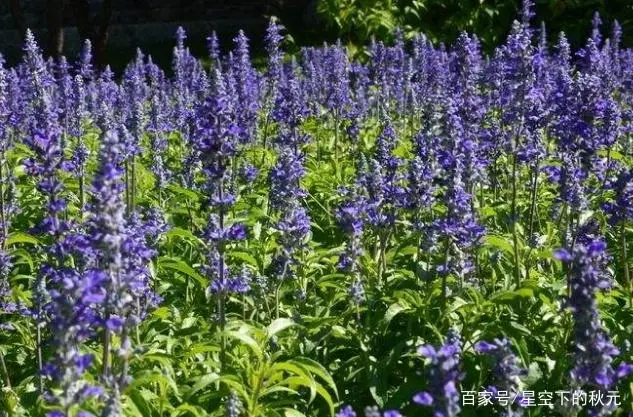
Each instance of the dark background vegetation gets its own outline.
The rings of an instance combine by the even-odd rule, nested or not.
[[[504,40],[521,6],[521,0],[320,0],[319,7],[321,14],[331,25],[339,30],[341,37],[352,42],[365,42],[373,34],[383,37],[387,36],[396,25],[401,27],[408,33],[423,32],[433,40],[451,43],[462,30],[475,33],[480,37],[485,48],[489,50]],[[629,45],[633,39],[633,0],[535,0],[536,14],[534,24],[545,22],[551,39],[555,39],[560,31],[565,31],[574,47],[584,43],[590,32],[592,17],[595,11],[599,12],[603,21],[603,30],[610,31],[613,20],[617,19],[624,28],[625,34],[625,44]]]
[[[204,22],[202,30],[190,32],[188,43],[196,54],[205,55],[205,38],[210,30],[217,30],[225,48],[230,47],[231,40],[238,28],[244,28],[253,42],[254,56],[262,54],[262,39],[268,16],[277,16],[286,27],[289,38],[288,46],[291,50],[299,45],[319,45],[325,41],[334,42],[339,36],[344,42],[359,46],[367,44],[372,36],[389,41],[396,27],[402,28],[407,36],[421,31],[433,40],[450,44],[461,30],[477,33],[486,50],[490,50],[504,39],[520,7],[520,0],[132,0],[1,0],[0,15],[4,12],[1,29],[23,33],[28,26],[37,29],[40,42],[48,55],[72,54],[78,49],[79,39],[89,38],[93,41],[97,65],[108,63],[119,69],[131,59],[137,46],[152,54],[162,65],[169,65],[174,28],[177,23],[186,27],[193,22]],[[535,24],[546,22],[550,40],[554,41],[560,31],[565,31],[574,47],[583,44],[590,31],[592,14],[597,10],[603,19],[603,32],[609,33],[614,18],[624,27],[624,46],[633,44],[633,0],[537,0]],[[133,41],[119,42],[118,36],[131,26],[142,27]],[[6,45],[1,46],[11,62],[21,54],[19,45]],[[164,37],[154,35],[164,27]],[[74,32],[74,38],[63,35]]]

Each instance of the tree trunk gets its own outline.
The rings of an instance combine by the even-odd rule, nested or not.
[[[112,0],[103,0],[102,9],[100,15],[96,17],[91,16],[88,0],[71,0],[75,14],[76,24],[79,34],[82,39],[89,39],[93,46],[93,54],[94,64],[96,68],[100,69],[104,67],[106,59],[109,25],[112,13]]]
[[[64,40],[63,17],[63,0],[47,0],[47,23],[49,36],[48,43],[48,54],[56,59],[63,55]]]
[[[24,37],[26,33],[26,25],[22,13],[20,0],[10,0],[10,4],[12,19],[16,28],[20,33],[21,36]]]
[[[104,0],[103,2],[101,14],[99,21],[95,42],[96,47],[95,64],[98,68],[102,68],[106,65],[107,46],[109,35],[109,25],[112,13],[112,0]]]

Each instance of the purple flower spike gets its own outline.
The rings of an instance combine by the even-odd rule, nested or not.
[[[443,415],[447,417],[456,417],[461,409],[458,389],[458,385],[464,377],[461,371],[461,341],[458,333],[454,330],[450,330],[447,336],[446,343],[437,349],[430,345],[425,345],[417,350],[420,354],[431,360],[427,373],[427,383],[429,387],[429,391],[422,392],[416,395],[413,399],[417,404],[425,406],[433,406],[435,411],[435,415]]]

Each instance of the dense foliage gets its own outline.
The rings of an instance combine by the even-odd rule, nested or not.
[[[485,57],[477,38],[463,32],[451,48],[437,47],[421,34],[406,43],[398,32],[392,45],[374,41],[367,64],[352,61],[341,44],[302,49],[296,57],[284,55],[282,28],[272,20],[266,36],[268,63],[261,72],[252,66],[246,34],[239,32],[229,55],[220,54],[216,35],[209,37],[210,69],[188,52],[184,30],[178,30],[170,77],[139,51],[119,81],[108,68],[99,73],[92,67],[89,42],[75,63],[45,61],[29,32],[21,65],[0,69],[0,416],[172,416],[370,416],[607,416],[631,411],[633,284],[630,274],[633,199],[633,50],[620,49],[621,28],[615,22],[608,40],[598,15],[585,46],[573,54],[564,34],[548,49],[545,31],[531,27],[532,7],[527,0],[506,41]],[[613,402],[535,404],[529,394],[560,391],[618,393],[620,405]],[[465,393],[485,390],[493,402],[487,406],[465,405]]]
[[[485,50],[491,50],[506,38],[509,26],[521,5],[519,0],[321,0],[317,3],[317,12],[339,36],[357,45],[366,43],[373,35],[378,39],[390,39],[396,27],[401,27],[407,35],[413,36],[421,30],[434,42],[453,42],[458,36],[460,32],[465,30],[478,36]],[[572,45],[581,45],[589,28],[592,14],[597,11],[607,20],[618,19],[625,29],[625,42],[633,40],[628,33],[633,26],[633,4],[625,1],[575,0],[535,0],[537,15],[545,21],[552,33],[565,31]],[[293,28],[293,33],[309,29]],[[318,32],[313,33],[320,38]]]

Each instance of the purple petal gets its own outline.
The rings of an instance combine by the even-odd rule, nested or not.
[[[432,396],[427,392],[420,392],[413,397],[413,401],[418,404],[428,406],[432,405],[434,401]]]
[[[623,378],[627,376],[632,373],[633,373],[633,364],[625,363],[621,363],[617,369],[616,374],[618,378]]]

